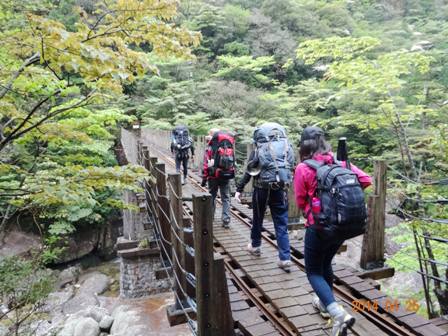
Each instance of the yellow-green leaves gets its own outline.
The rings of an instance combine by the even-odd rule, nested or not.
[[[239,78],[241,81],[248,82],[256,86],[263,84],[265,85],[270,83],[274,83],[274,80],[273,80],[261,72],[276,63],[273,56],[264,56],[256,58],[249,56],[243,56],[235,57],[237,56],[222,55],[224,56],[217,56],[221,66],[221,69],[216,74],[216,76],[224,78]]]
[[[304,60],[306,64],[313,64],[319,61],[324,61],[328,62],[340,60],[349,60],[373,50],[382,43],[376,38],[366,36],[366,37],[355,38],[351,37],[336,37],[338,36],[321,39],[308,40],[301,43],[297,50],[297,57]]]

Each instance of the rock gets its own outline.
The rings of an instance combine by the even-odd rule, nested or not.
[[[42,309],[43,312],[53,313],[57,311],[62,311],[62,306],[74,296],[74,291],[72,287],[64,291],[50,293],[47,298],[44,306]]]
[[[99,302],[95,294],[78,294],[70,300],[66,302],[63,306],[63,310],[64,314],[73,314],[85,309],[90,306],[98,306]]]
[[[114,319],[111,329],[110,334],[114,336],[145,336],[147,333],[147,327],[137,324],[139,320],[138,314],[136,311],[130,310],[130,307],[126,306],[118,306],[114,311],[112,315]]]
[[[98,230],[94,230],[93,231],[91,227],[87,227],[83,229],[80,228],[72,234],[65,237],[64,242],[67,245],[64,245],[65,249],[56,262],[60,264],[65,263],[76,260],[91,253],[97,246],[99,237]]]
[[[110,330],[112,325],[115,319],[108,315],[107,315],[103,317],[99,323],[99,326],[102,331],[108,331]]]
[[[103,226],[101,230],[97,250],[97,254],[104,260],[110,260],[116,257],[116,252],[115,245],[117,241],[119,234],[119,230],[122,225],[122,221],[121,217],[119,218],[112,218],[107,225]]]
[[[92,272],[84,275],[80,278],[81,284],[79,288],[78,292],[75,297],[65,303],[63,307],[63,312],[66,314],[73,314],[81,310],[85,309],[89,306],[99,306],[97,295],[102,293],[108,288],[110,280],[109,277],[99,272]]]
[[[0,325],[0,336],[7,336],[8,334],[8,328],[2,325]]]
[[[60,288],[61,288],[70,283],[74,283],[77,281],[81,271],[79,267],[77,266],[73,266],[64,270],[59,274],[58,279],[58,284]]]
[[[14,229],[7,233],[3,244],[0,244],[0,257],[12,256],[21,255],[23,256],[27,254],[32,250],[36,249],[37,251],[41,246],[40,241],[41,241],[40,237],[31,233],[27,233]]]
[[[78,293],[87,294],[101,294],[107,290],[110,282],[110,280],[108,276],[102,273],[98,272],[92,272],[86,274],[82,276],[80,280],[81,282],[81,286]]]
[[[73,336],[98,336],[100,333],[100,329],[98,323],[93,319],[89,317],[88,318],[84,318],[80,320],[79,320],[74,329],[74,331]]]
[[[62,329],[58,332],[57,336],[73,336],[75,327],[79,320],[79,319],[76,318],[76,319],[69,318],[65,323]]]
[[[95,306],[91,306],[86,309],[78,312],[75,316],[84,317],[89,317],[93,319],[98,323],[103,320],[106,316],[109,316],[108,311],[104,308],[99,307]]]
[[[435,46],[434,45],[432,42],[428,41],[420,41],[416,43],[411,47],[411,51],[422,51],[431,49]]]

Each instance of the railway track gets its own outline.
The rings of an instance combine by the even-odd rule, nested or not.
[[[294,306],[280,307],[281,298],[276,301],[272,299],[275,291],[264,291],[268,284],[263,288],[257,284],[260,280],[265,281],[262,277],[252,277],[250,269],[254,268],[249,263],[255,258],[245,257],[233,246],[241,244],[239,240],[234,243],[227,237],[229,230],[224,230],[217,225],[215,235],[215,250],[224,255],[226,269],[233,283],[239,289],[243,292],[250,302],[251,306],[257,307],[262,313],[265,319],[271,323],[279,335],[328,335],[328,328],[320,328],[321,332],[312,329],[316,324],[302,327],[291,321],[297,321],[303,314],[296,317],[290,312]],[[357,321],[364,322],[358,329],[357,324],[348,334],[361,336],[372,335],[406,336],[415,335],[429,336],[446,335],[437,332],[431,333],[431,325],[422,324],[419,331],[415,331],[411,325],[419,325],[411,321],[407,324],[403,323],[403,319],[411,315],[407,313],[401,308],[402,312],[391,312],[387,310],[387,302],[383,302],[387,299],[384,295],[378,298],[379,305],[376,309],[360,310],[356,313]],[[374,298],[370,295],[366,296],[346,284],[337,275],[334,290],[337,297],[347,308],[351,308],[353,302],[369,302]],[[231,206],[232,221],[250,229],[251,225],[250,219],[239,206]],[[200,176],[189,173],[189,182],[185,189],[191,188],[190,192],[199,191],[209,191],[200,185]],[[277,250],[277,244],[272,233],[263,231],[262,238],[265,243]],[[174,168],[174,160],[167,153],[152,146],[158,153],[158,157]],[[303,261],[292,254],[291,259],[298,270],[304,273],[305,266]],[[191,204],[184,202],[184,206],[188,209],[191,216]],[[308,311],[310,317],[316,318],[316,312]],[[267,269],[266,272],[276,274],[276,269]],[[309,307],[309,303],[305,303],[305,307]],[[365,328],[361,327],[364,323]],[[257,272],[251,272],[257,275]],[[232,228],[236,225],[232,224]],[[281,278],[281,274],[277,276]]]

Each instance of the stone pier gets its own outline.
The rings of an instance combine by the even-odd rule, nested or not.
[[[160,252],[158,248],[142,248],[137,247],[118,251],[118,253],[121,259],[120,268],[120,296],[124,298],[136,298],[143,297],[163,292],[170,290],[170,281],[167,279],[158,279],[157,274],[159,268],[160,270]]]

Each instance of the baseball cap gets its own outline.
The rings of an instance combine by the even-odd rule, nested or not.
[[[307,126],[303,131],[301,137],[301,143],[304,141],[308,140],[312,140],[324,135],[324,131],[320,128],[316,126]]]

